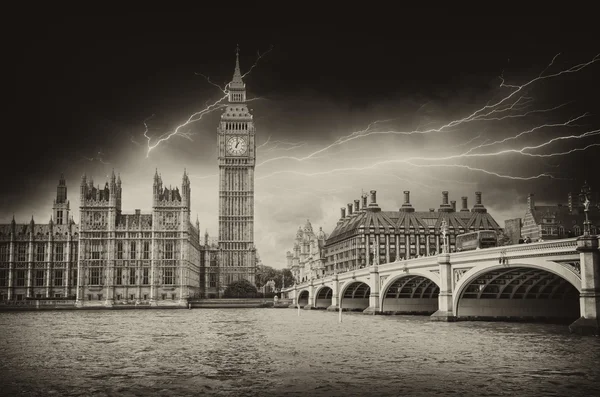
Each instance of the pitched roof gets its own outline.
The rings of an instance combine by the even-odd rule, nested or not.
[[[477,230],[482,229],[491,229],[498,230],[502,229],[488,212],[475,212],[459,211],[455,212],[423,211],[419,212],[391,211],[372,211],[366,210],[343,218],[333,230],[325,243],[330,245],[359,233],[359,229],[363,227],[367,231],[372,228],[374,233],[392,233],[396,230],[404,230],[408,231],[422,229],[427,230],[434,229],[436,233],[439,233],[442,221],[445,220],[450,228],[458,229],[462,228],[466,230],[471,229]]]

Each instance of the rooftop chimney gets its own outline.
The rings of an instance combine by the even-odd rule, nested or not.
[[[429,212],[435,212],[435,208],[429,208]]]
[[[463,196],[462,198],[461,196],[462,203],[462,207],[461,212],[469,212],[467,201],[468,197],[467,196]]]
[[[368,205],[367,204],[367,196],[368,195],[364,194],[362,196],[362,209],[366,209]]]
[[[360,209],[359,204],[360,204],[360,200],[356,199],[355,201],[354,199],[354,211],[357,215],[358,214]]]
[[[381,210],[376,201],[376,190],[371,190],[370,193],[371,197],[371,201],[369,205],[368,210],[373,211],[379,211]]]
[[[527,201],[527,205],[528,209],[533,211],[535,208],[534,194],[532,193],[531,192],[528,196]],[[572,197],[570,192],[569,194],[569,207],[573,206],[572,205]]]
[[[135,215],[138,216],[140,215],[141,211],[140,209],[135,209]]]
[[[455,213],[456,210],[456,201],[454,200],[452,200],[451,203],[452,208]]]
[[[404,202],[401,208],[400,207],[400,211],[410,212],[414,212],[414,209],[410,203],[410,191],[404,191]]]
[[[351,216],[352,215],[353,207],[352,203],[348,203],[347,206],[347,212],[348,216]]]
[[[371,203],[369,204],[377,204],[376,201],[376,192],[375,190],[371,190],[370,192],[371,196]]]
[[[442,212],[452,212],[452,207],[448,202],[448,191],[443,191],[442,194],[442,203],[440,206],[439,211]]]
[[[476,198],[476,203],[472,211],[475,212],[479,212],[483,213],[487,212],[486,208],[483,206],[482,201],[482,194],[479,190],[478,192],[475,192]]]
[[[342,219],[345,218],[346,211],[347,210],[343,207],[340,208],[341,212],[341,217]]]

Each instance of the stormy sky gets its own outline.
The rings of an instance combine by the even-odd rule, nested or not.
[[[413,206],[419,211],[439,207],[443,189],[461,206],[460,196],[468,196],[469,208],[475,203],[475,191],[483,191],[483,203],[502,226],[505,219],[523,216],[527,194],[534,192],[538,203],[566,202],[566,193],[578,190],[585,179],[598,189],[599,127],[597,89],[600,84],[600,60],[592,62],[600,51],[589,24],[572,22],[558,16],[510,17],[498,15],[452,17],[421,12],[387,20],[365,14],[362,23],[330,18],[296,21],[255,16],[252,10],[239,10],[226,18],[212,18],[228,11],[215,9],[202,13],[122,13],[119,17],[104,15],[74,15],[57,11],[27,16],[27,26],[9,46],[8,111],[4,145],[0,223],[9,222],[14,214],[18,222],[48,222],[59,175],[65,173],[73,214],[78,223],[78,189],[82,173],[102,184],[113,169],[123,178],[123,212],[150,211],[154,169],[158,168],[166,185],[180,186],[184,167],[191,176],[193,220],[198,215],[202,230],[216,237],[218,209],[216,131],[221,109],[209,112],[148,152],[145,121],[151,145],[223,95],[206,77],[221,87],[233,77],[236,44],[240,44],[240,61],[243,74],[257,61],[257,52],[264,55],[245,79],[257,131],[258,153],[255,188],[255,243],[264,264],[278,268],[285,266],[285,252],[291,248],[297,227],[310,219],[314,228],[332,232],[342,207],[360,197],[362,191],[377,190],[378,203],[386,210],[397,210],[403,202],[403,190],[409,190]]]

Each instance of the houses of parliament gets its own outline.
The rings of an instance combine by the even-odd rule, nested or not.
[[[150,213],[123,213],[122,208],[122,180],[113,172],[103,186],[94,184],[93,178],[82,177],[79,187],[79,224],[71,216],[66,179],[61,174],[52,208],[52,215],[48,223],[37,223],[34,219],[24,224],[14,221],[0,226],[0,301],[35,299],[76,299],[76,306],[110,306],[122,304],[161,306],[186,306],[189,298],[220,297],[229,283],[242,279],[255,283],[256,253],[254,242],[254,197],[255,129],[252,116],[246,104],[246,92],[239,64],[238,50],[233,78],[229,85],[229,98],[217,130],[219,178],[219,233],[217,239],[210,239],[207,233],[200,235],[199,221],[191,222],[191,189],[189,177],[184,169],[180,188],[167,188],[157,170],[154,175],[152,190],[152,209]]]

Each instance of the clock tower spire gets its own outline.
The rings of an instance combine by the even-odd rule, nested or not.
[[[228,103],[223,113],[217,130],[219,177],[219,263],[221,278],[219,285],[225,287],[235,281],[245,279],[255,284],[256,251],[254,245],[254,171],[256,158],[255,129],[252,116],[246,102],[246,89],[239,63],[239,45],[236,49],[236,62],[232,80],[228,85]]]

